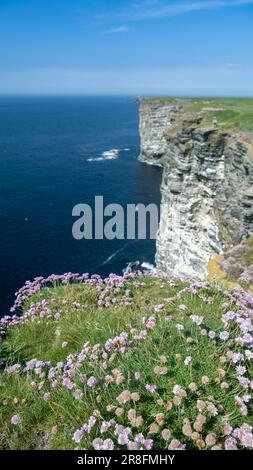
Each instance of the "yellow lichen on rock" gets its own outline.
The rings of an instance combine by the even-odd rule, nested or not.
[[[228,280],[227,274],[223,271],[222,270],[220,264],[223,259],[223,255],[221,254],[214,257],[214,258],[210,260],[208,268],[208,280],[222,283],[221,282],[225,283],[229,288],[233,288],[239,286],[240,286],[239,282]],[[252,285],[252,289],[253,291],[253,287]]]
[[[219,281],[226,280],[227,276],[226,275],[221,269],[220,264],[221,259],[222,261],[223,256],[224,255],[220,254],[211,259],[208,266],[208,278],[213,281]]]
[[[242,286],[241,286],[240,282],[228,280],[228,276],[227,275],[221,268],[221,263],[224,259],[224,256],[225,255],[221,254],[216,256],[209,261],[208,270],[208,278],[210,281],[221,282],[225,282],[228,287],[233,288],[239,286],[244,287]],[[248,286],[247,285],[247,289],[252,292],[253,292],[253,286],[252,284]]]

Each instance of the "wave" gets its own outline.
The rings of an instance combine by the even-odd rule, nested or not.
[[[104,151],[98,156],[91,157],[87,159],[88,162],[92,162],[108,160],[113,160],[117,159],[119,155],[122,151],[127,152],[128,152],[132,149],[128,148],[124,148],[123,150],[115,148],[112,149]]]
[[[102,161],[106,159],[107,158],[101,157],[91,157],[86,160],[89,162],[98,161]]]
[[[123,273],[127,274],[137,272],[148,272],[155,273],[156,271],[156,267],[152,264],[148,262],[142,262],[138,260],[137,261],[131,262],[128,263],[123,271]]]
[[[125,250],[125,248],[132,244],[137,242],[139,240],[132,240],[125,244],[124,246],[117,250],[113,253],[103,262],[99,265],[99,268],[106,265],[107,264],[113,259],[120,253]]]
[[[104,151],[102,154],[103,157],[111,159],[109,158],[117,158],[120,152],[120,149],[110,149],[112,150]]]

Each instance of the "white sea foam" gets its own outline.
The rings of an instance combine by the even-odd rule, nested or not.
[[[86,160],[89,162],[98,161],[102,161],[106,159],[103,157],[91,157]]]
[[[123,246],[123,247],[119,249],[112,254],[102,263],[101,264],[99,267],[104,266],[107,264],[120,253],[125,249],[125,246]]]
[[[101,156],[97,156],[88,158],[87,161],[90,162],[108,160],[112,160],[116,159],[119,155],[121,150],[119,149],[110,149],[112,150],[107,150],[101,153]]]
[[[128,152],[132,149],[128,148],[124,148],[123,150],[114,148],[114,149],[107,150],[102,152],[100,156],[96,156],[88,158],[87,161],[90,162],[94,162],[106,160],[113,160],[117,159],[121,152]]]
[[[144,269],[152,271],[155,271],[156,269],[154,265],[148,262],[143,262],[141,265]]]
[[[131,262],[129,262],[123,271],[123,273],[127,273],[125,274],[136,272],[148,272],[155,273],[156,271],[156,267],[152,264],[148,262],[142,262],[138,260],[137,261]]]
[[[137,242],[137,240],[131,240],[124,245],[109,256],[104,262],[99,265],[99,268],[106,265],[107,264],[119,254],[123,251],[125,250],[125,248],[132,244]]]
[[[117,158],[120,152],[120,149],[112,149],[108,151],[104,151],[102,154],[103,157],[108,158]]]

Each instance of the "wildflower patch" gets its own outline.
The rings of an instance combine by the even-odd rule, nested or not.
[[[122,450],[169,450],[230,450],[253,449],[252,406],[253,384],[253,299],[251,294],[239,288],[228,290],[208,282],[188,282],[173,278],[165,279],[158,272],[156,276],[142,275],[111,276],[102,280],[100,276],[70,275],[55,279],[48,289],[49,279],[28,284],[17,295],[16,305],[23,306],[23,314],[2,320],[2,348],[7,360],[6,370],[1,374],[0,407],[2,426],[2,438],[5,448],[29,448],[95,450],[99,451]],[[38,429],[43,430],[43,443],[38,438]],[[47,338],[46,347],[40,335]]]

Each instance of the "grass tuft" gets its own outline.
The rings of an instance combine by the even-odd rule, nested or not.
[[[0,394],[1,448],[6,449],[169,449],[240,449],[253,447],[252,422],[252,354],[250,344],[251,326],[253,299],[245,291],[231,290],[206,282],[189,283],[174,279],[143,276],[130,279],[99,282],[93,285],[71,284],[38,291],[25,302],[22,313],[35,309],[35,314],[8,328],[1,344],[1,356],[6,358],[7,364],[0,376]]]

